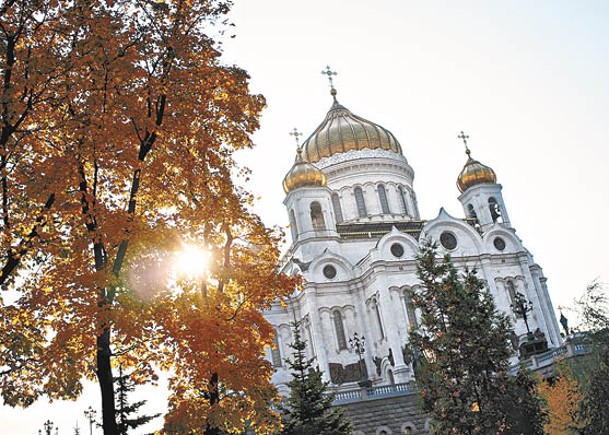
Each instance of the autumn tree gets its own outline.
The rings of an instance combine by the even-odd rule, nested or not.
[[[413,344],[422,357],[418,375],[425,410],[431,412],[439,431],[448,434],[486,434],[509,433],[511,423],[507,413],[528,414],[523,406],[529,404],[529,399],[518,404],[512,400],[520,394],[531,394],[530,384],[520,389],[509,371],[509,359],[512,354],[508,341],[512,325],[506,315],[497,311],[491,295],[477,276],[476,271],[467,269],[460,273],[453,264],[449,255],[438,259],[435,244],[428,240],[422,247],[417,259],[417,274],[422,286],[413,297],[414,305],[421,310],[421,331],[412,333]],[[541,433],[536,430],[528,433]]]
[[[548,435],[577,434],[584,426],[579,413],[583,396],[581,391],[579,382],[575,379],[571,368],[565,360],[557,364],[557,375],[550,381],[543,381],[540,389],[540,393],[546,404],[548,412],[548,421],[544,428]]]
[[[279,233],[266,228],[251,211],[251,196],[234,185],[242,172],[233,162],[234,151],[252,146],[249,134],[256,129],[264,99],[249,94],[245,71],[221,64],[219,45],[209,34],[217,35],[229,6],[226,2],[198,0],[161,2],[77,0],[64,2],[6,1],[0,11],[2,38],[5,111],[2,135],[7,135],[3,156],[15,159],[6,164],[3,198],[2,254],[5,264],[1,281],[18,293],[0,307],[0,333],[6,338],[0,345],[0,384],[5,404],[27,406],[43,394],[53,398],[74,398],[80,394],[82,376],[98,378],[102,399],[102,421],[105,434],[118,434],[112,366],[133,368],[139,383],[155,382],[155,366],[172,371],[172,415],[187,407],[208,404],[196,410],[208,429],[237,426],[246,418],[272,428],[278,418],[266,408],[276,395],[269,383],[271,368],[262,358],[264,346],[271,342],[271,330],[259,312],[275,298],[292,290],[294,282],[276,273]],[[180,282],[170,273],[172,254],[185,241],[200,245],[210,252],[209,270],[203,283]],[[15,44],[22,31],[33,39]],[[22,56],[12,65],[11,52]],[[18,30],[24,22],[29,32]]]
[[[351,423],[344,417],[341,409],[332,406],[334,396],[327,391],[328,383],[323,381],[321,372],[314,367],[314,358],[307,358],[305,353],[306,341],[302,340],[299,322],[294,322],[292,326],[294,341],[289,345],[293,350],[291,359],[286,360],[292,372],[292,380],[287,384],[290,388],[290,394],[283,409],[282,419],[284,426],[281,435],[305,435],[309,434],[330,435],[351,435]]]

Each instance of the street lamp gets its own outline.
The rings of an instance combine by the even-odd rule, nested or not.
[[[533,304],[529,301],[526,298],[522,293],[516,292],[514,296],[514,300],[511,306],[512,309],[517,316],[521,316],[524,320],[528,335],[531,332],[528,324],[528,317],[527,313],[532,310]]]
[[[44,423],[45,435],[51,435],[51,432],[54,426],[54,424],[49,420],[48,420]]]
[[[363,336],[360,338],[357,332],[355,332],[352,338],[349,339],[349,343],[351,351],[355,352],[359,358],[359,363],[360,377],[362,381],[367,380],[367,370],[362,370],[362,357],[365,352],[365,337]]]
[[[89,408],[83,412],[85,416],[89,421],[90,427],[90,435],[92,435],[93,422],[94,423],[95,422],[96,412],[90,405]]]

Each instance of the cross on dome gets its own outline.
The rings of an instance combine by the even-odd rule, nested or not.
[[[321,71],[322,75],[326,75],[329,81],[331,92],[330,92],[333,97],[335,102],[336,102],[336,96],[337,92],[333,84],[333,80],[332,76],[336,76],[337,72],[331,70],[330,66],[326,66],[326,69]]]
[[[297,148],[300,148],[299,139],[300,136],[303,136],[303,134],[298,131],[297,128],[294,128],[292,132],[289,133],[290,135],[294,137],[297,145]]]
[[[469,135],[466,135],[462,130],[457,137],[457,138],[463,140],[466,149],[466,153],[469,157],[470,153],[470,151],[468,147],[467,140],[468,138],[469,140]]]

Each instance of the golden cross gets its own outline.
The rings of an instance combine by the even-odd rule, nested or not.
[[[299,137],[303,135],[303,134],[298,131],[297,128],[294,128],[292,132],[288,133],[292,136],[294,136],[297,146],[298,147],[300,147],[299,141]]]
[[[469,136],[467,135],[462,131],[461,130],[460,135],[457,136],[458,138],[463,140],[466,149],[466,153],[469,157],[470,154],[470,151],[467,144],[467,139],[469,139]]]
[[[330,66],[326,66],[326,70],[324,70],[321,72],[322,74],[327,76],[330,84],[331,89],[334,90],[333,81],[332,76],[336,76],[337,74],[337,72],[331,70]]]

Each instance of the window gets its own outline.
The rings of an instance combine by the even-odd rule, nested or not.
[[[340,351],[341,350],[347,349],[347,344],[344,327],[342,313],[338,310],[333,311],[333,318],[338,347]]]
[[[359,186],[354,189],[354,193],[357,206],[358,212],[359,217],[367,217],[367,212],[365,203],[362,190]]]
[[[278,338],[277,333],[276,333],[273,340],[274,342],[274,346],[271,350],[271,354],[272,364],[275,367],[281,367],[282,363],[280,347]]]
[[[383,185],[379,185],[377,190],[382,211],[385,214],[389,214],[390,212],[386,191],[385,187]]]
[[[338,223],[340,223],[344,221],[344,219],[340,202],[340,199],[338,194],[334,193],[331,198],[332,198],[332,202],[335,215],[337,224]]]
[[[407,315],[407,319],[410,326],[410,329],[414,330],[418,329],[418,325],[415,308],[412,299],[412,292],[407,289],[404,293],[404,301]]]
[[[456,248],[457,246],[457,240],[454,234],[450,232],[446,231],[444,231],[440,236],[440,242],[442,246],[448,250],[452,250]]]
[[[316,201],[311,203],[310,208],[311,219],[314,231],[325,231],[326,228],[321,206],[318,201]]]
[[[380,311],[378,303],[375,297],[372,301],[372,309],[374,313],[378,327],[379,335],[379,339],[384,339],[385,335],[382,323]]]
[[[337,271],[335,267],[331,265],[325,265],[323,269],[323,273],[326,278],[331,279],[335,278],[337,274]]]
[[[472,204],[468,204],[468,213],[469,217],[478,220],[477,215]]]
[[[488,201],[489,205],[489,208],[493,222],[497,222],[502,223],[503,221],[502,216],[501,209],[499,205],[494,197],[490,197]]]
[[[416,195],[412,190],[410,193],[414,206],[415,211],[415,215],[418,216],[420,215],[418,207],[418,201],[416,197]]]
[[[403,256],[405,251],[402,245],[398,243],[393,243],[390,248],[390,252],[393,253],[391,254],[397,258],[399,258]]]
[[[404,191],[403,187],[400,186],[399,189],[399,194],[401,201],[402,207],[405,214],[409,215],[407,203],[406,199],[406,195]]]
[[[289,217],[291,231],[294,242],[298,239],[298,231],[295,216],[294,210],[290,210]]]
[[[507,281],[505,285],[506,285],[507,292],[510,300],[510,305],[512,305],[513,306],[516,302],[516,290],[513,282],[511,281]],[[521,317],[523,316],[517,313],[516,314],[517,317]]]

